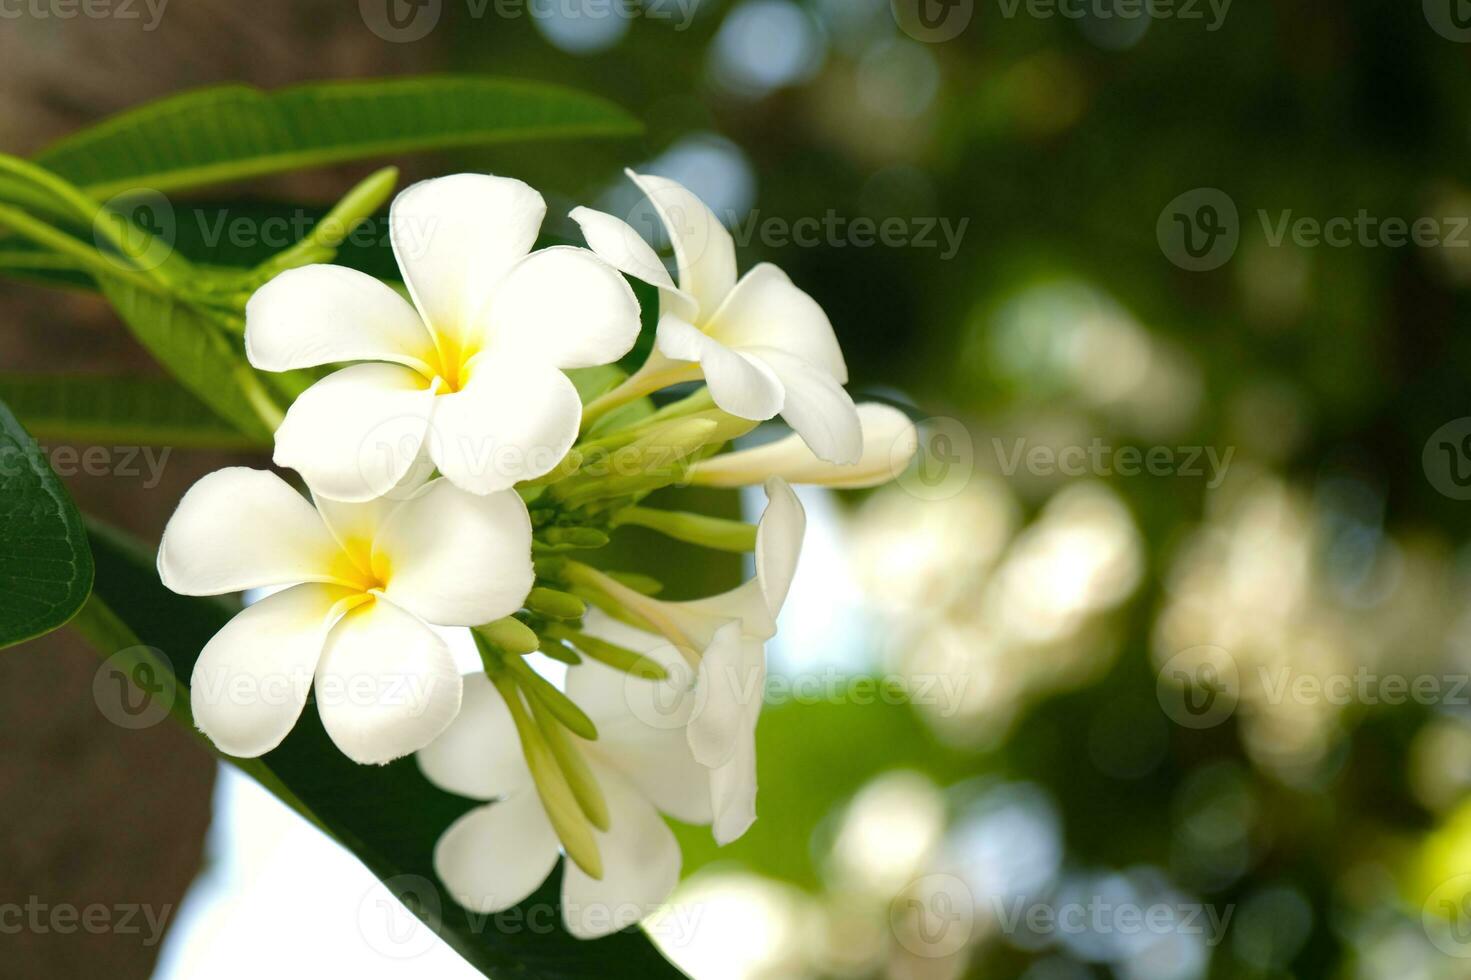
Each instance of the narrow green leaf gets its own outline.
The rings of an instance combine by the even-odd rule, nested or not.
[[[560,875],[555,870],[546,883],[517,908],[497,917],[473,913],[456,904],[435,878],[432,854],[439,836],[450,823],[481,803],[452,795],[430,784],[411,757],[382,766],[360,766],[348,760],[331,742],[311,701],[282,745],[257,760],[228,759],[352,852],[395,893],[407,899],[411,911],[486,976],[513,976],[533,980],[578,980],[595,978],[664,980],[683,977],[637,929],[592,942],[578,941],[565,932],[559,915],[546,912],[559,903]],[[106,655],[142,643],[157,649],[177,680],[179,694],[172,713],[189,724],[187,682],[202,647],[239,607],[220,599],[183,597],[170,592],[158,581],[152,551],[118,532],[94,523],[90,529],[97,562],[96,596],[128,629],[83,630],[100,652]]]
[[[105,295],[141,344],[191,392],[244,435],[256,441],[269,442],[272,432],[246,393],[248,384],[260,384],[242,351],[224,337],[217,328],[192,309],[173,300],[113,279],[103,279],[100,284]]]
[[[128,111],[66,138],[39,154],[34,160],[102,198],[134,188],[170,191],[349,161],[428,150],[534,140],[636,134],[640,126],[630,115],[606,100],[553,85],[471,76],[430,77],[314,83],[268,92],[245,86],[226,86],[185,93]]]
[[[5,405],[0,403],[0,648],[44,634],[64,624],[83,606],[92,585],[93,561],[79,513],[57,477],[52,473],[34,440]]]
[[[269,440],[247,437],[225,422],[195,396],[172,380],[122,376],[28,375],[0,374],[0,400],[4,400],[28,429],[41,439],[93,444],[102,443],[220,449],[269,449]]]

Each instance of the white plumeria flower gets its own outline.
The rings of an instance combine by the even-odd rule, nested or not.
[[[862,453],[856,465],[839,466],[819,460],[798,434],[794,434],[754,448],[726,453],[696,462],[688,472],[688,480],[695,485],[718,487],[738,487],[761,483],[773,474],[791,483],[854,489],[874,487],[896,479],[908,466],[918,450],[918,430],[903,411],[881,403],[864,403],[857,406],[863,436]]]
[[[732,237],[701,199],[673,180],[628,172],[656,209],[672,241],[680,278],[677,287],[651,247],[624,221],[606,213],[580,207],[571,212],[592,249],[620,270],[659,288],[662,300],[655,352],[630,382],[649,391],[703,374],[715,403],[725,412],[750,420],[765,420],[780,414],[821,459],[841,465],[857,462],[863,444],[854,404],[843,388],[849,375],[832,327],[821,307],[775,266],[761,263],[738,280]]]
[[[758,526],[755,560],[757,576],[731,591],[708,598],[683,602],[660,601],[612,584],[608,588],[618,601],[659,631],[659,637],[591,614],[586,631],[648,655],[671,643],[695,670],[671,673],[671,688],[680,696],[673,720],[683,725],[693,757],[709,769],[713,836],[722,845],[741,837],[755,819],[756,779],[755,732],[763,702],[766,674],[764,642],[776,634],[776,619],[793,581],[805,528],[805,513],[793,490],[778,477],[765,483],[769,502]],[[648,682],[630,677],[625,693],[632,704],[644,704]],[[569,673],[574,678],[585,668],[578,666]],[[650,716],[642,710],[636,713],[650,721]]]
[[[299,471],[317,495],[359,502],[381,496],[398,484],[424,450],[442,474],[463,489],[487,494],[548,472],[576,439],[582,412],[579,395],[562,370],[615,362],[633,346],[640,328],[638,304],[628,284],[616,270],[585,249],[558,246],[531,252],[546,209],[541,194],[516,179],[463,173],[421,182],[399,193],[390,210],[390,233],[394,252],[414,305],[371,276],[339,266],[313,265],[282,272],[256,292],[247,305],[245,343],[250,362],[263,370],[282,371],[350,361],[364,362],[338,370],[297,397],[275,435],[275,463]]]
[[[586,940],[619,931],[656,910],[678,883],[681,860],[678,844],[659,812],[688,823],[709,823],[710,813],[704,770],[694,761],[680,732],[643,725],[618,698],[602,697],[582,704],[598,726],[599,738],[592,742],[575,739],[608,804],[609,830],[594,832],[603,866],[602,879],[593,879],[573,862],[565,862],[561,890],[564,922],[572,934]],[[464,678],[464,704],[458,717],[439,739],[415,756],[428,779],[445,790],[474,799],[497,801],[468,811],[442,834],[433,853],[436,872],[454,898],[466,908],[489,915],[516,905],[535,891],[557,865],[560,841],[539,797],[507,705],[484,674]],[[585,678],[585,689],[598,686]]]
[[[214,595],[288,585],[238,613],[204,646],[191,677],[191,702],[195,723],[225,754],[254,758],[278,746],[293,726],[315,681],[318,711],[328,734],[343,753],[361,764],[382,764],[420,749],[445,729],[460,708],[461,680],[445,643],[430,626],[473,626],[501,618],[518,609],[532,586],[531,527],[525,505],[514,491],[474,496],[438,478],[404,498],[357,504],[318,499],[315,506],[273,473],[235,466],[207,475],[186,492],[165,530],[158,554],[159,575],[167,588],[185,595]]]

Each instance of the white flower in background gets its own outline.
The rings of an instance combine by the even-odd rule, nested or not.
[[[314,681],[321,720],[338,749],[359,763],[385,763],[423,747],[448,726],[461,705],[461,680],[444,641],[427,625],[472,626],[498,619],[518,609],[532,586],[531,526],[524,502],[512,491],[476,496],[437,478],[402,499],[355,504],[318,499],[315,506],[271,472],[235,467],[206,475],[185,494],[164,532],[158,555],[158,571],[166,587],[185,595],[213,595],[289,585],[246,608],[222,628],[202,650],[190,682],[194,722],[224,752],[239,757],[256,757],[279,745],[296,721]]]
[[[571,212],[591,248],[615,267],[660,289],[661,307],[655,352],[630,382],[629,391],[650,391],[703,374],[715,404],[728,413],[750,420],[765,420],[780,414],[823,461],[849,465],[861,458],[862,440],[855,406],[843,387],[849,380],[846,365],[832,327],[821,307],[775,266],[761,263],[738,280],[733,241],[718,219],[700,199],[674,180],[628,172],[657,210],[673,244],[679,275],[677,287],[651,247],[631,227],[614,216],[582,207]]]
[[[769,503],[759,522],[755,554],[756,577],[728,592],[701,600],[670,602],[646,597],[603,576],[594,585],[658,631],[659,637],[591,615],[586,631],[647,655],[670,642],[694,669],[693,686],[687,686],[677,722],[683,724],[694,759],[709,769],[714,838],[722,845],[741,837],[755,819],[756,778],[755,731],[763,702],[766,674],[764,641],[775,635],[777,618],[795,574],[805,527],[805,513],[793,490],[778,477],[766,482]],[[645,698],[646,682],[632,677],[628,682],[629,700]],[[569,690],[576,691],[574,681],[583,666],[570,671]]]
[[[657,909],[678,883],[681,860],[678,844],[659,812],[699,825],[711,821],[705,771],[694,761],[680,731],[654,729],[635,718],[619,697],[600,696],[581,703],[597,723],[597,741],[576,740],[607,802],[609,830],[595,832],[603,867],[601,880],[592,878],[571,860],[565,863],[561,891],[564,922],[571,933],[586,940],[622,930]],[[470,910],[490,914],[514,906],[534,892],[554,869],[560,849],[558,836],[538,794],[506,702],[483,674],[464,678],[464,704],[459,716],[440,738],[415,756],[427,778],[441,788],[472,799],[497,801],[468,811],[442,834],[433,853],[436,872],[455,899]],[[601,679],[592,669],[581,684],[588,693],[601,686],[622,693],[621,674],[594,664],[615,677]]]
[[[313,265],[286,271],[265,284],[247,304],[245,343],[250,362],[263,370],[280,371],[357,361],[319,381],[296,399],[275,435],[275,463],[299,471],[317,495],[362,502],[385,494],[401,481],[423,451],[456,486],[478,493],[494,492],[548,472],[575,441],[583,411],[575,388],[561,370],[615,362],[632,347],[641,326],[636,299],[623,276],[586,249],[557,247],[531,252],[546,209],[541,195],[519,180],[465,173],[421,182],[398,194],[390,211],[390,232],[394,253],[414,304],[371,276],[339,266]]]
[[[776,475],[791,483],[851,489],[874,487],[895,479],[907,468],[918,449],[918,432],[914,423],[901,410],[879,403],[865,403],[857,406],[862,432],[862,454],[855,465],[837,465],[819,460],[798,434],[794,434],[754,448],[726,453],[696,462],[689,471],[687,478],[692,484],[719,487],[736,487],[762,483],[768,476]]]

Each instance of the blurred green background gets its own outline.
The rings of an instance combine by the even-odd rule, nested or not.
[[[798,585],[771,656],[773,685],[760,730],[761,818],[744,840],[717,853],[704,833],[686,833],[686,898],[706,910],[699,938],[666,951],[697,977],[1103,978],[1447,978],[1471,976],[1471,788],[1470,411],[1463,374],[1471,359],[1471,46],[1464,2],[1173,5],[1173,16],[1127,16],[1128,4],[925,3],[944,40],[927,40],[903,1],[821,0],[651,1],[629,16],[599,16],[576,0],[510,6],[451,0],[403,10],[440,17],[421,39],[398,42],[373,32],[373,3],[176,3],[151,31],[115,21],[18,19],[0,32],[5,145],[23,152],[125,106],[193,85],[462,70],[553,81],[607,96],[646,122],[644,138],[471,152],[405,161],[406,178],[471,168],[524,177],[550,198],[549,232],[573,238],[567,208],[587,202],[652,227],[620,169],[628,165],[682,179],[732,225],[742,266],[774,261],[825,306],[845,347],[856,395],[906,405],[923,425],[925,458],[897,484],[871,493],[804,494],[814,524]],[[101,306],[6,283],[0,349],[8,369],[153,368]],[[155,535],[184,485],[220,458],[180,454],[162,491],[84,474],[72,481],[86,505]],[[284,199],[328,203],[368,167],[259,182],[195,202],[204,214],[243,213]],[[1395,243],[1395,221],[1422,228],[1421,242]],[[49,639],[7,669],[39,661]]]

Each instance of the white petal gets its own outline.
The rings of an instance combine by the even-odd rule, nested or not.
[[[695,759],[683,727],[665,729],[655,728],[636,718],[628,717],[615,724],[595,717],[600,731],[595,750],[603,761],[619,771],[638,791],[661,811],[683,822],[697,825],[711,823],[710,770]],[[659,683],[645,680],[645,684]]]
[[[704,327],[710,335],[733,349],[766,348],[783,351],[824,370],[840,383],[848,383],[848,371],[830,320],[815,300],[792,283],[785,273],[774,265],[763,263],[750,270],[736,285],[720,308]]]
[[[751,349],[777,375],[785,392],[781,415],[802,437],[819,458],[835,464],[856,464],[862,455],[863,441],[858,414],[851,398],[832,375],[789,354],[765,348]]]
[[[783,387],[778,377],[761,359],[742,352],[734,351],[706,335],[695,327],[673,316],[662,316],[659,322],[656,342],[660,353],[675,360],[696,361],[700,363],[713,399],[722,410],[748,420],[768,420],[780,411],[784,402]]]
[[[679,270],[679,288],[695,299],[701,316],[709,317],[730,292],[736,281],[736,265],[733,240],[719,220],[699,198],[677,182],[663,177],[635,174],[629,170],[629,175],[646,195],[657,211],[670,236]]]
[[[386,570],[385,594],[398,605],[429,622],[440,626],[475,626],[508,616],[519,608],[532,587],[531,524],[525,503],[515,491],[507,490],[481,496],[460,489],[441,478],[395,509],[380,529],[373,545],[373,567]]]
[[[301,714],[333,615],[334,605],[349,594],[349,590],[330,585],[304,584],[274,593],[239,612],[206,644],[194,668],[190,682],[191,707],[195,723],[223,753],[242,758],[257,757],[279,745]]]
[[[521,751],[519,737],[504,701],[484,673],[464,676],[462,707],[454,722],[436,739],[414,756],[426,777],[442,789],[471,798],[486,800],[514,795],[524,789],[534,793],[531,776]]]
[[[568,214],[579,226],[589,247],[605,261],[621,271],[649,284],[663,289],[675,289],[675,284],[654,250],[634,228],[615,216],[585,207],[577,207]]]
[[[760,640],[743,636],[738,622],[732,622],[718,629],[711,644],[703,653],[699,667],[697,684],[700,695],[695,712],[688,725],[688,741],[697,761],[712,769],[729,761],[735,750],[738,737],[754,714],[759,714],[765,683],[764,651]]]
[[[853,465],[837,465],[820,461],[799,435],[795,434],[752,449],[726,453],[697,463],[691,470],[691,479],[697,486],[734,487],[761,483],[769,475],[777,475],[792,483],[851,489],[873,487],[893,480],[905,470],[918,449],[918,430],[902,411],[881,403],[861,403],[857,407],[863,441],[862,453],[858,463]]]
[[[419,311],[432,331],[458,350],[474,339],[485,305],[507,270],[531,251],[546,210],[541,195],[520,180],[478,174],[459,174],[419,182],[399,193],[390,210],[390,232],[395,256]]]
[[[755,820],[757,787],[754,723],[741,732],[731,759],[711,773],[711,802],[714,815],[711,834],[721,847],[741,837]]]
[[[599,724],[622,724],[630,719],[656,730],[682,729],[693,706],[693,700],[681,697],[684,691],[693,687],[693,671],[672,645],[662,637],[642,631],[615,620],[599,610],[590,607],[583,621],[583,632],[642,654],[664,667],[668,675],[665,679],[657,681],[636,677],[587,658],[580,664],[569,669],[566,676],[566,694]]]
[[[584,207],[577,207],[569,215],[579,226],[589,247],[601,258],[622,272],[658,288],[661,296],[661,311],[673,313],[688,321],[698,315],[698,307],[693,297],[678,290],[658,255],[638,231],[621,219],[603,212]]]
[[[589,659],[567,671],[565,693],[595,720],[600,735],[592,751],[618,770],[661,810],[686,823],[701,824],[711,821],[707,769],[695,762],[684,729],[695,706],[693,671],[675,649],[663,638],[618,622],[597,609],[590,609],[582,622],[584,632],[641,653],[663,666],[669,676],[662,680],[639,678]]]
[[[764,484],[769,503],[758,525],[755,558],[757,576],[770,616],[774,620],[783,606],[798,565],[806,524],[805,511],[791,487],[779,477],[771,477]]]
[[[429,440],[429,453],[444,476],[463,489],[482,494],[507,489],[518,482],[544,475],[561,460],[577,437],[583,406],[571,381],[562,372],[543,363],[486,356],[477,360],[468,386],[456,393],[438,397]]]
[[[408,475],[417,460],[435,398],[421,375],[405,367],[390,364],[368,363],[349,366],[317,382],[294,401],[275,435],[274,463],[297,470],[316,494],[345,501],[365,501],[388,493]]]
[[[335,744],[346,756],[362,764],[383,764],[425,747],[451,723],[461,704],[462,680],[444,641],[426,625],[381,596],[350,611],[329,633],[316,674],[316,697],[323,724]]]
[[[572,862],[565,863],[562,887],[563,919],[570,933],[581,939],[594,939],[627,928],[653,912],[666,900],[678,882],[681,857],[676,838],[654,807],[617,774],[601,766],[595,772],[609,807],[610,831],[596,835],[603,865],[603,879],[593,880]]]
[[[158,569],[162,582],[174,592],[189,595],[215,595],[274,585],[336,581],[342,558],[338,547],[312,505],[274,473],[242,467],[229,467],[204,476],[183,497],[165,529],[158,553]]]
[[[514,906],[533,893],[551,873],[559,856],[559,842],[534,790],[529,788],[506,799],[472,810],[450,825],[438,840],[434,852],[434,870],[456,901],[469,910],[482,913],[498,912]]]
[[[433,341],[413,306],[388,286],[361,272],[336,265],[311,265],[281,272],[254,293],[246,305],[245,347],[248,359],[257,369],[283,371],[339,362],[366,360],[392,361],[425,372],[435,357]]]
[[[538,250],[511,268],[497,291],[488,314],[486,339],[488,356],[515,356],[565,369],[597,366],[615,362],[631,349],[640,331],[640,309],[632,290],[618,271],[586,249],[561,246]]]

